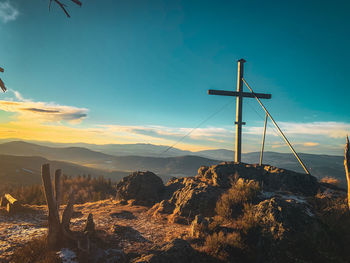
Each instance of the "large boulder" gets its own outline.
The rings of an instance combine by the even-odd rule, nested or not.
[[[221,188],[214,186],[191,177],[188,177],[175,180],[173,180],[167,184],[165,192],[169,199],[163,201],[155,205],[149,212],[156,216],[158,213],[163,214],[171,214],[168,218],[170,222],[183,223],[190,223],[196,215],[211,216],[215,215],[215,209],[216,203],[223,191]]]
[[[199,257],[199,253],[194,249],[191,246],[187,241],[180,239],[176,239],[171,242],[163,246],[160,251],[156,251],[154,254],[146,255],[140,257],[132,261],[134,263],[172,263],[187,262],[198,263],[203,261]]]
[[[295,233],[300,233],[304,231],[309,227],[315,223],[315,217],[307,203],[301,200],[295,199],[283,198],[277,196],[270,199],[265,200],[256,205],[252,208],[254,215],[255,219],[258,221],[259,225],[263,227],[263,232],[271,236],[275,240],[281,240],[285,239],[291,235]]]
[[[215,165],[209,167],[203,166],[199,168],[196,178],[199,180],[204,181],[214,186],[217,186],[221,188],[229,188],[233,182],[240,178],[258,181],[265,191],[287,191],[295,193],[299,193],[305,195],[315,195],[320,187],[316,178],[310,175],[303,174],[267,165],[260,166],[256,164],[249,164],[230,162],[225,162]]]
[[[253,180],[259,183],[261,190],[265,192],[288,192],[305,196],[315,195],[320,187],[316,178],[312,176],[270,166],[266,165],[262,166],[231,162],[224,162],[217,165],[213,165],[209,167],[203,166],[199,168],[198,173],[195,177],[179,178],[174,178],[169,181],[164,188],[163,201],[155,205],[149,212],[154,215],[163,214],[170,214],[168,218],[170,222],[185,223],[189,223],[194,219],[196,215],[201,215],[205,217],[210,217],[215,215],[215,210],[216,204],[221,195],[240,179],[247,180]]]
[[[162,197],[164,190],[164,185],[160,177],[149,171],[145,172],[139,172],[135,172],[124,178],[117,184],[117,188],[116,199],[121,201],[134,200],[134,204],[140,205],[144,205],[148,206],[160,201]]]

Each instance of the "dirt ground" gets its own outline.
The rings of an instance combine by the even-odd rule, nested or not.
[[[158,249],[164,244],[176,238],[185,237],[189,232],[189,226],[168,223],[166,218],[154,218],[147,213],[148,207],[139,206],[121,205],[113,200],[104,200],[96,202],[91,202],[74,206],[74,216],[71,221],[71,230],[83,230],[89,212],[93,214],[96,229],[106,236],[107,242],[116,248],[123,249],[124,253],[141,254],[145,254],[149,251]],[[47,234],[47,211],[46,206],[26,206],[23,212],[13,215],[8,215],[5,210],[0,209],[0,262],[7,260],[12,253],[14,249],[33,239]]]

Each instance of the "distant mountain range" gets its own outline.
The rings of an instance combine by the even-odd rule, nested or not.
[[[88,167],[82,166],[75,164],[67,162],[57,161],[51,161],[47,159],[42,157],[33,156],[20,156],[4,155],[0,154],[0,181],[2,185],[8,184],[19,185],[17,184],[24,185],[41,183],[41,165],[46,163],[50,163],[51,171],[52,176],[56,169],[62,169],[64,174],[69,176],[86,175],[90,175],[95,177],[102,176],[106,178],[110,178],[114,181],[118,181],[129,173],[126,172],[116,171],[111,172]]]
[[[118,179],[119,175],[138,170],[147,170],[152,171],[160,175],[166,180],[172,176],[193,176],[201,165],[212,165],[224,161],[232,160],[234,155],[233,151],[222,149],[193,152],[176,149],[172,149],[164,153],[168,147],[149,144],[130,144],[122,145],[114,144],[104,145],[82,144],[63,144],[41,143],[41,145],[20,141],[13,141],[0,144],[0,154],[18,156],[34,156],[62,162],[68,167],[68,163],[75,163],[79,168],[76,172],[81,174],[84,169],[91,169],[89,173],[105,175]],[[342,156],[338,156],[307,154],[299,154],[313,175],[319,178],[327,176],[332,176],[338,178],[345,184],[345,176]],[[271,152],[264,152],[264,163],[273,165],[282,168],[303,172],[303,170],[293,155],[291,154]],[[242,158],[243,162],[250,163],[258,163],[260,153],[254,152],[252,153],[243,154]],[[38,166],[36,170],[40,168],[39,159],[35,162]],[[118,171],[113,175],[113,171]],[[48,161],[44,159],[40,161]]]

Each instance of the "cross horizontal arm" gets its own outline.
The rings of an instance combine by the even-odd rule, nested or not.
[[[214,95],[231,96],[239,96],[239,92],[233,91],[215,90],[208,90],[208,94],[210,95]],[[242,92],[242,97],[255,98],[255,97],[263,99],[271,99],[271,94],[253,93],[246,92]]]

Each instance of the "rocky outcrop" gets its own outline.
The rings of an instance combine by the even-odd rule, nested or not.
[[[151,172],[135,172],[124,178],[117,184],[117,188],[116,199],[120,201],[135,200],[131,203],[139,205],[144,205],[148,206],[160,201],[162,197],[164,190],[164,186],[162,181],[160,177]]]
[[[305,195],[312,195],[316,194],[319,187],[317,180],[315,177],[267,165],[261,166],[254,164],[249,164],[229,162],[225,162],[208,167],[202,166],[204,167],[199,168],[197,178],[200,180],[205,181],[214,186],[217,186],[221,188],[229,188],[232,182],[240,178],[257,181],[265,191],[287,191],[295,193],[299,193]]]
[[[215,212],[215,206],[218,199],[223,191],[221,188],[209,184],[192,177],[183,178],[170,181],[166,186],[167,195],[171,197],[155,205],[149,212],[156,216],[158,213],[165,214],[172,214],[168,217],[170,222],[181,223],[185,223],[189,224],[195,216],[200,214],[204,216],[213,216]]]
[[[206,236],[209,232],[209,225],[210,221],[206,218],[200,215],[196,215],[195,219],[192,221],[190,229],[190,236],[193,238],[202,238]]]
[[[196,176],[192,177],[173,179],[169,181],[165,187],[163,201],[154,205],[150,211],[155,217],[158,214],[170,214],[168,218],[170,222],[185,223],[189,223],[194,219],[196,215],[201,215],[205,217],[209,217],[215,215],[215,206],[222,193],[226,191],[240,178],[247,180],[253,180],[259,183],[263,191],[281,191],[297,193],[307,196],[316,194],[319,187],[317,180],[315,177],[286,170],[267,165],[263,166],[240,163],[228,162],[224,162],[210,167],[204,166],[200,167]]]
[[[293,199],[286,199],[278,197],[274,197],[263,201],[253,207],[252,210],[254,216],[258,223],[263,229],[262,229],[264,233],[269,235],[275,240],[282,240],[288,237],[288,235],[298,232],[302,232],[309,226],[315,223],[315,217],[306,203],[302,201],[297,201]]]
[[[188,262],[197,263],[202,262],[199,257],[198,252],[192,248],[190,244],[186,241],[181,239],[176,239],[171,242],[165,245],[161,250],[149,255],[145,255],[138,258],[131,262],[136,263],[171,263]]]

